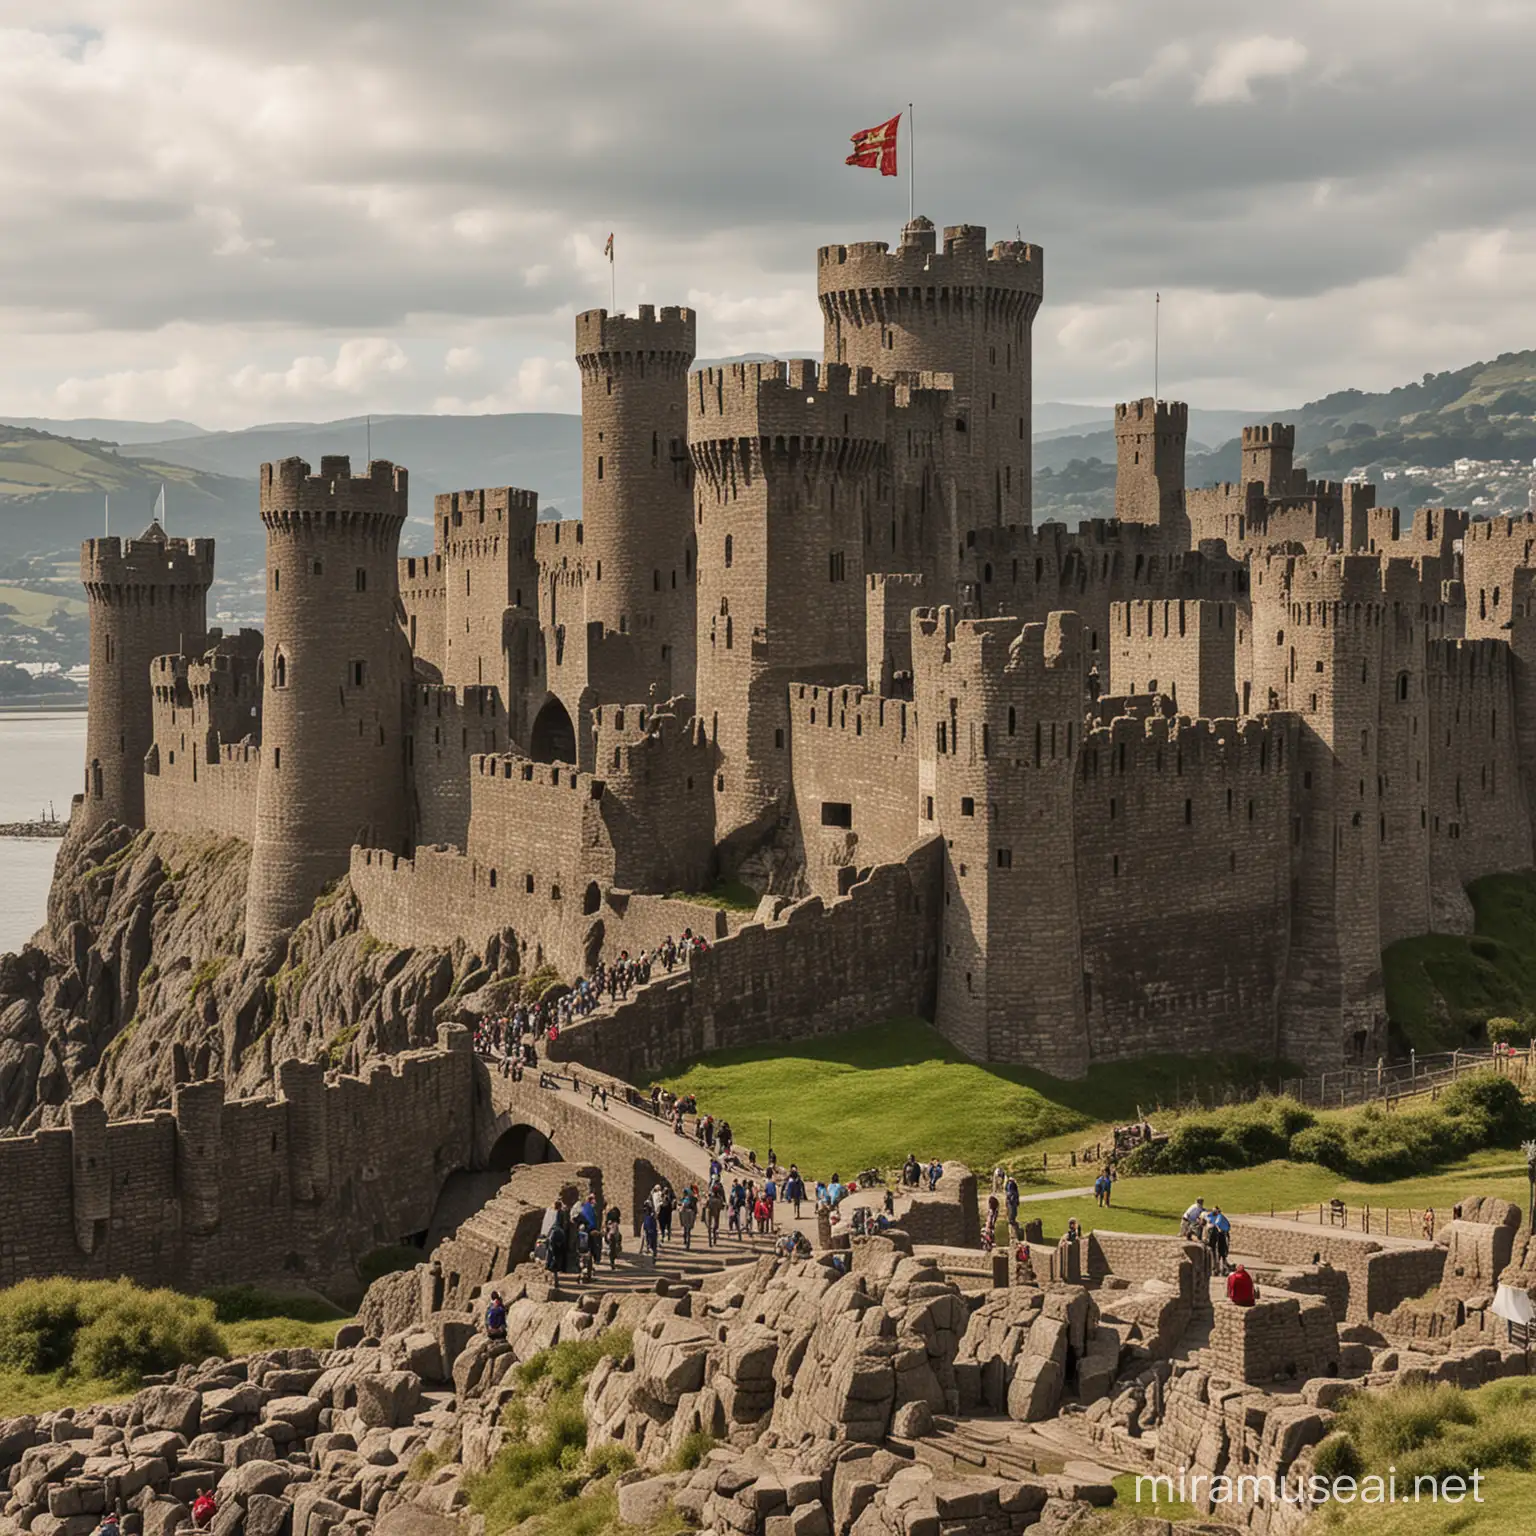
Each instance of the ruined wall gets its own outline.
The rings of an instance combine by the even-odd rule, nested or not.
[[[320,1067],[288,1061],[279,1070],[282,1098],[228,1100],[218,1080],[178,1087],[172,1111],[110,1124],[99,1100],[74,1104],[69,1127],[0,1141],[0,1220],[7,1236],[0,1248],[0,1284],[54,1273],[101,1279],[124,1275],[140,1283],[192,1290],[217,1284],[280,1279],[325,1285],[344,1275],[364,1252],[426,1227],[444,1178],[474,1157],[472,1058],[467,1031],[445,1025],[438,1050],[408,1052],[372,1066],[365,1078],[342,1077],[328,1084]]]
[[[807,882],[815,893],[835,897],[855,870],[898,859],[919,832],[917,718],[914,704],[871,695],[856,687],[829,688],[797,683],[789,691],[793,769],[793,815],[805,857]]]
[[[1087,1035],[1094,1060],[1161,1052],[1195,1055],[1228,1049],[1237,1036],[1257,1055],[1275,1055],[1279,1034],[1277,1003],[1290,937],[1290,818],[1296,725],[1287,715],[1260,720],[1118,719],[1087,734],[1080,757],[1072,804]]]
[[[1338,1375],[1340,1357],[1337,1327],[1325,1297],[1309,1295],[1277,1296],[1270,1290],[1250,1307],[1222,1305],[1215,1308],[1210,1346],[1213,1370],[1234,1381],[1251,1384],[1279,1383],[1291,1390],[1312,1377]]]
[[[550,1054],[602,1068],[633,1082],[643,1082],[664,1068],[714,1049],[838,1033],[902,1015],[932,1016],[936,955],[934,916],[940,888],[938,839],[914,845],[901,863],[878,866],[845,897],[829,903],[811,896],[768,923],[751,923],[694,957],[688,972],[653,982],[620,1004],[564,1029]]]

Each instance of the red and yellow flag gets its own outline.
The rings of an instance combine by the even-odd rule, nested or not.
[[[897,158],[898,131],[902,113],[898,113],[887,121],[873,128],[856,133],[850,137],[855,151],[846,158],[845,164],[867,168],[878,168],[883,177],[898,175]]]

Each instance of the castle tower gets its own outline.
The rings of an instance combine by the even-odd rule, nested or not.
[[[886,444],[893,392],[863,370],[799,360],[787,363],[736,364],[698,371],[690,379],[688,437],[694,462],[698,550],[697,710],[717,748],[715,799],[717,842],[754,823],[780,801],[790,782],[788,684],[863,682],[865,674],[864,536]]]
[[[1185,504],[1185,467],[1188,409],[1185,403],[1156,401],[1149,397],[1115,407],[1117,462],[1115,516],[1123,522],[1160,528],[1167,547],[1180,550],[1190,548],[1190,524]]]
[[[1324,1069],[1350,1059],[1373,1059],[1384,1046],[1385,1008],[1381,977],[1380,872],[1383,837],[1381,700],[1384,647],[1382,564],[1376,557],[1353,555],[1268,556],[1255,563],[1253,600],[1257,681],[1300,717],[1292,870],[1294,884],[1292,962],[1282,1001],[1280,1054]]]
[[[90,675],[84,800],[79,812],[89,829],[112,819],[137,828],[144,825],[143,763],[154,737],[150,662],[164,653],[200,654],[206,642],[206,596],[213,579],[214,547],[213,540],[169,540],[156,521],[139,539],[99,538],[82,544],[81,575],[90,611]]]
[[[957,622],[952,608],[913,614],[913,657],[919,732],[919,829],[944,837],[943,939],[936,1019],[939,1028],[973,1059],[1029,1064],[1057,1076],[1080,1076],[1088,1066],[1082,947],[1073,841],[1073,781],[1084,728],[1085,658],[1081,621],[1075,613],[1054,612],[1044,624],[997,618]]]
[[[687,381],[695,350],[696,318],[691,308],[640,306],[636,317],[589,310],[576,318],[576,357],[582,380],[583,522],[586,561],[585,614],[587,625],[600,625],[606,641],[589,660],[591,686],[604,701],[661,700],[694,693],[694,541],[691,512],[691,466],[687,446]],[[629,636],[627,644],[613,641],[611,636]]]
[[[1241,480],[1245,483],[1253,481],[1263,484],[1266,495],[1279,497],[1291,494],[1296,490],[1294,467],[1295,426],[1278,423],[1245,427],[1242,431]]]
[[[1018,239],[986,243],[986,229],[968,224],[946,228],[940,253],[932,221],[919,217],[906,225],[896,252],[884,241],[822,247],[818,252],[818,292],[824,316],[824,359],[870,369],[883,379],[916,372],[952,374],[956,404],[953,497],[935,553],[940,580],[953,580],[954,562],[978,527],[1031,524],[1032,323],[1043,296],[1043,251]]]
[[[371,463],[366,475],[353,477],[346,456],[326,456],[317,476],[299,458],[261,466],[261,515],[268,532],[263,731],[246,933],[248,955],[299,922],[328,883],[346,872],[353,844],[400,849],[406,826],[404,722],[409,668],[404,637],[397,626],[397,546],[407,507],[407,472],[382,460]]]

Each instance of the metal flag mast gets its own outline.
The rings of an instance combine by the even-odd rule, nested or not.
[[[1160,290],[1155,295],[1154,336],[1154,405],[1158,397],[1160,370]]]
[[[909,102],[908,109],[909,145],[909,224],[915,217],[915,125],[913,103]]]

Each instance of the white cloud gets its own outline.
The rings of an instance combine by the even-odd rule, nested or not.
[[[1254,83],[1259,80],[1284,78],[1296,74],[1307,64],[1309,50],[1293,37],[1280,38],[1265,34],[1221,45],[1196,88],[1195,101],[1201,105],[1254,101]]]
[[[1111,399],[1147,371],[1146,295],[1163,289],[1169,366],[1200,387],[1278,404],[1346,385],[1380,387],[1536,341],[1534,269],[1536,9],[1510,0],[1292,0],[1264,32],[1223,6],[1151,6],[1140,0],[976,0],[961,26],[935,26],[932,0],[783,0],[649,0],[645,6],[508,4],[500,0],[264,0],[261,6],[189,0],[0,0],[0,385],[0,411],[30,415],[183,416],[210,424],[499,402],[525,409],[573,408],[572,314],[610,301],[694,304],[701,356],[814,350],[821,336],[813,254],[820,243],[896,237],[906,213],[905,185],[844,167],[847,134],[917,99],[919,212],[1037,239],[1046,248],[1047,298],[1037,326],[1039,398]],[[609,229],[617,232],[617,272],[601,255]]]

